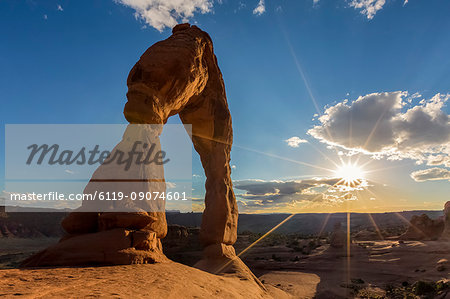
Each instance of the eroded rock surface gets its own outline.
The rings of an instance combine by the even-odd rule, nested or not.
[[[415,215],[411,218],[409,227],[406,232],[400,236],[400,240],[437,240],[441,235],[443,231],[444,227],[444,221],[441,219],[433,219],[429,218],[425,213],[419,216]]]
[[[444,229],[441,236],[441,239],[446,241],[450,241],[450,201],[448,201],[445,203],[444,210]]]
[[[63,237],[60,242],[31,257],[23,262],[23,267],[62,266],[101,265],[113,265],[142,264],[168,261],[162,252],[162,248],[161,243],[154,232],[146,231],[133,231],[122,229],[113,229],[105,231],[94,233]]]

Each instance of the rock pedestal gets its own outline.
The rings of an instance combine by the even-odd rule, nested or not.
[[[146,231],[135,231],[123,229],[114,229],[95,233],[64,237],[60,242],[52,246],[24,261],[22,266],[27,267],[60,266],[101,265],[113,265],[142,264],[168,261],[162,251],[162,247],[160,241],[154,232]]]
[[[333,248],[343,248],[346,246],[347,240],[347,236],[344,230],[343,230],[340,222],[338,222],[334,224],[334,229],[330,237],[330,246]]]
[[[399,237],[400,240],[437,240],[441,235],[444,228],[444,222],[440,219],[433,219],[429,218],[425,213],[419,216],[415,215],[411,218],[409,227],[408,227],[406,232]]]

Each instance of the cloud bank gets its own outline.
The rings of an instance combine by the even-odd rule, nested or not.
[[[235,189],[244,191],[244,193],[236,192],[239,204],[243,211],[266,210],[272,210],[289,207],[294,208],[306,204],[321,204],[330,206],[340,204],[346,201],[353,200],[357,198],[341,184],[341,179],[337,178],[319,178],[314,179],[283,181],[248,180],[234,181],[233,185]],[[367,182],[361,182],[361,188],[351,188],[354,190],[361,190],[367,187]]]
[[[429,100],[422,99],[417,105],[410,104],[412,97],[408,97],[408,92],[395,91],[397,92],[388,92],[374,93],[363,96],[352,102],[345,100],[333,106],[328,107],[319,119],[320,124],[309,130],[308,134],[326,144],[352,152],[358,152],[370,155],[376,158],[386,157],[391,160],[414,159],[418,165],[425,162],[429,165],[443,165],[450,168],[450,116],[444,111],[445,103],[450,99],[450,94],[437,94]]]

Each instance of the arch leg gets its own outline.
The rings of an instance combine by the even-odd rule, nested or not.
[[[230,154],[232,142],[232,133],[231,116],[225,101],[218,100],[212,101],[208,98],[205,98],[200,106],[195,108],[187,108],[180,112],[180,117],[183,123],[188,124],[192,124],[192,139],[195,150],[199,153],[206,177],[206,182],[205,209],[203,213],[200,234],[200,240],[205,247],[209,245],[221,243],[231,245],[235,243],[237,236],[237,227],[238,211],[235,196],[232,188],[230,161]]]

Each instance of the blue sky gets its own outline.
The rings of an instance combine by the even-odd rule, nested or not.
[[[297,1],[292,0],[230,1],[188,0],[177,6],[175,1],[141,0],[105,1],[7,1],[0,1],[0,95],[2,107],[0,113],[2,124],[27,123],[126,123],[122,113],[126,98],[126,78],[131,68],[145,50],[154,43],[169,36],[173,24],[187,19],[211,35],[225,82],[234,128],[234,147],[232,153],[233,177],[241,212],[337,211],[348,209],[359,211],[384,211],[410,209],[441,209],[445,201],[450,200],[450,129],[447,100],[450,92],[450,34],[450,2],[442,0],[418,1],[375,0]],[[336,175],[333,171],[350,160],[363,168],[366,185],[348,195],[348,190],[334,190],[325,180]],[[194,197],[202,198],[204,177],[198,157],[194,155],[193,174]],[[0,189],[4,189],[4,130],[0,132]],[[351,114],[353,123],[347,125]],[[293,137],[293,144],[285,141]],[[179,122],[175,116],[170,122]]]

